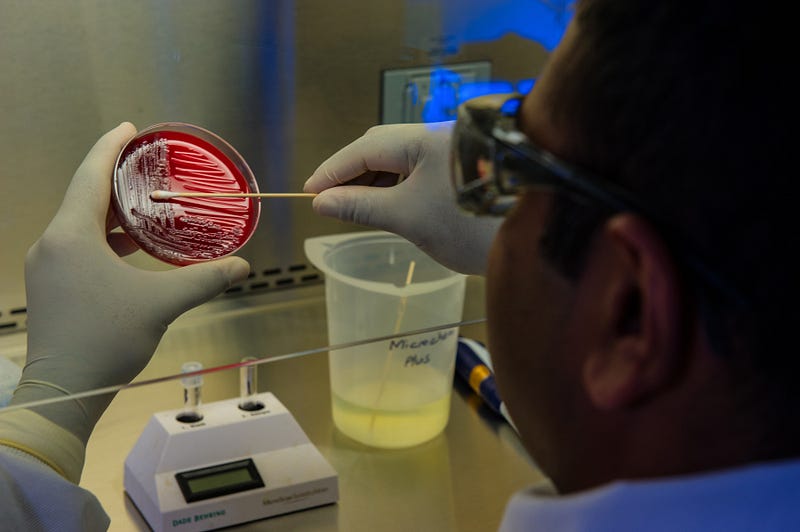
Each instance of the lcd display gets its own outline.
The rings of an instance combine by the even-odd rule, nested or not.
[[[228,463],[216,465],[199,469],[177,473],[175,476],[187,503],[240,492],[265,486],[251,458]]]

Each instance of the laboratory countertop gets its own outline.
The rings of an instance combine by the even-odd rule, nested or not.
[[[314,445],[339,474],[339,502],[237,526],[227,530],[314,531],[487,531],[496,530],[509,497],[516,491],[543,479],[509,425],[488,409],[464,383],[455,380],[449,422],[444,432],[427,443],[403,450],[383,450],[364,446],[337,431],[332,421],[326,350],[319,353],[258,365],[258,392],[270,391],[288,408]],[[323,347],[327,344],[326,313],[323,285],[315,285],[266,295],[217,300],[180,318],[169,329],[153,359],[136,381],[179,373],[181,364],[194,359],[208,368],[237,362],[245,356],[270,357]],[[153,413],[182,407],[184,394],[178,380],[121,390],[101,419],[90,440],[81,485],[95,493],[111,518],[111,531],[148,531],[147,525],[123,489],[123,462]],[[203,403],[232,398],[239,394],[239,370],[226,370],[204,376]],[[482,281],[469,278],[464,319],[482,317]],[[460,334],[481,340],[485,337],[484,324],[462,327]]]

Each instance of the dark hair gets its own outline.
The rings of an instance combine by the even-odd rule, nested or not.
[[[798,191],[794,156],[796,105],[795,89],[786,79],[793,63],[790,54],[795,48],[789,16],[778,14],[767,5],[733,0],[583,0],[576,9],[577,39],[552,73],[556,82],[545,96],[552,124],[566,136],[569,153],[559,154],[573,163],[624,186],[679,230],[713,271],[719,272],[742,292],[750,303],[750,312],[735,310],[724,301],[696,294],[697,307],[709,317],[705,324],[719,354],[739,353],[773,378],[793,378],[800,365],[792,340],[798,319],[798,263],[790,247],[796,239],[793,203]],[[607,213],[559,194],[542,243],[543,254],[570,277],[579,273],[594,230]],[[570,233],[568,243],[554,243]]]

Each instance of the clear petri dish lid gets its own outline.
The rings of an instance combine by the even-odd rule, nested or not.
[[[247,243],[257,227],[260,211],[260,198],[237,197],[217,198],[173,198],[167,201],[150,199],[153,191],[224,193],[258,193],[258,185],[252,172],[242,156],[223,139],[203,128],[185,123],[170,122],[153,125],[142,130],[125,145],[116,161],[113,177],[113,206],[123,230],[147,253],[163,261],[177,265],[184,265],[216,259],[234,253]]]

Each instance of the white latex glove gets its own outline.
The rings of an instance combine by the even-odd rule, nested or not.
[[[113,164],[122,147],[136,132],[133,125],[125,122],[100,138],[76,172],[58,212],[39,240],[29,250],[25,267],[27,298],[28,355],[26,365],[12,403],[17,404],[32,400],[63,395],[59,388],[72,393],[129,382],[143,369],[150,359],[168,325],[183,312],[212,298],[249,274],[249,264],[242,259],[232,257],[165,271],[141,271],[119,258],[137,247],[123,234],[106,235],[117,223],[109,208]],[[73,433],[85,443],[93,427],[113,396],[107,395],[35,408],[36,412]]]
[[[435,124],[403,124],[372,127],[363,136],[333,155],[320,166],[305,183],[304,191],[320,193],[313,201],[313,209],[319,214],[396,233],[412,242],[446,267],[465,274],[484,274],[490,245],[503,219],[471,216],[458,207],[450,176],[450,142],[452,122]],[[407,177],[397,184],[399,175]]]

